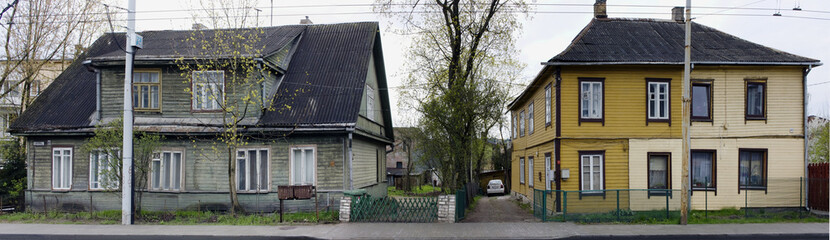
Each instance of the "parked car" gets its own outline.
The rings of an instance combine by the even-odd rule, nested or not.
[[[486,193],[488,196],[492,194],[505,194],[505,189],[502,181],[498,179],[494,179],[489,181],[487,187]]]

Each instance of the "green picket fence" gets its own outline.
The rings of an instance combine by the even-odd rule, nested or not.
[[[438,205],[437,197],[418,197],[404,198],[382,197],[374,197],[368,195],[360,197],[354,197],[352,201],[351,211],[351,221],[358,222],[433,222],[437,221]]]
[[[545,190],[534,190],[533,199],[533,212],[534,216],[544,221],[608,222],[623,222],[672,219],[679,217],[679,190],[665,189],[612,189],[614,190],[580,191]]]

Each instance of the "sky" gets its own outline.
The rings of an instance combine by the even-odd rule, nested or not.
[[[830,3],[825,0],[739,0],[733,1],[711,0],[693,0],[692,5],[692,14],[694,21],[756,43],[794,54],[820,60],[826,65],[814,68],[808,76],[809,114],[830,117],[830,59]],[[397,23],[372,11],[371,1],[345,0],[273,0],[273,26],[295,24],[307,16],[316,24],[367,21],[376,21],[380,23],[385,64],[394,126],[410,126],[414,121],[412,115],[399,108],[398,90],[402,85],[406,60],[403,56],[410,43],[408,37],[393,33]],[[526,84],[542,69],[541,63],[562,52],[593,17],[592,0],[530,0],[535,12],[521,18],[522,28],[516,46],[521,52],[517,59],[527,65],[517,83]],[[136,31],[189,29],[195,20],[189,18],[194,10],[193,1],[177,0],[137,0]],[[640,0],[607,0],[608,17],[651,18],[670,19],[672,6],[685,6],[685,0],[644,1]],[[271,0],[260,0],[258,7],[261,26],[271,26]],[[124,8],[127,4],[124,0],[115,4]],[[803,11],[793,11],[797,5]],[[772,16],[778,12],[782,16]]]

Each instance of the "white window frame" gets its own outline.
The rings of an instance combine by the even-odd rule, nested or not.
[[[366,108],[367,112],[366,113],[366,117],[374,122],[375,118],[375,109],[374,102],[375,98],[374,94],[374,90],[371,86],[367,84],[366,87],[366,103],[367,101]]]
[[[511,118],[512,122],[511,126],[512,132],[512,138],[517,138],[517,118],[515,114],[511,114]]]
[[[580,186],[584,186],[585,181],[588,180],[590,184],[591,189],[582,188],[582,193],[601,193],[604,188],[604,173],[603,154],[580,154]],[[589,166],[589,176],[586,180],[584,169],[586,162],[584,157],[588,157],[590,162]],[[595,190],[594,175],[592,174],[599,174],[600,181],[597,185]],[[598,161],[599,173],[595,173],[593,161]]]
[[[545,122],[546,126],[551,124],[552,119],[551,106],[552,102],[551,99],[552,94],[551,93],[551,84],[548,84],[545,88]]]
[[[586,80],[580,82],[580,99],[581,104],[580,111],[580,119],[602,119],[604,114],[603,109],[604,100],[603,99],[604,86],[602,81],[594,81]],[[593,91],[595,85],[599,85],[600,91],[598,93]],[[587,102],[589,104],[585,104],[586,96],[590,97]],[[594,98],[598,98],[598,101],[593,101]],[[587,90],[585,89],[586,85],[589,86]],[[598,114],[591,114],[595,111]],[[585,114],[585,110],[587,110],[587,115]]]
[[[222,110],[222,104],[224,104],[224,92],[225,80],[224,71],[216,70],[210,71],[193,71],[191,75],[191,109],[194,111],[218,111]],[[198,78],[198,75],[204,73],[220,73],[221,77],[218,81],[213,83],[208,80],[202,80],[202,78]],[[211,105],[209,108],[206,104],[211,101]],[[218,90],[218,94],[214,93]]]
[[[520,157],[519,159],[520,163],[518,164],[520,164],[519,168],[520,172],[520,183],[525,183],[525,174],[524,176],[525,171],[524,166],[525,168],[525,159]]]
[[[73,177],[73,152],[74,152],[72,147],[53,147],[51,152],[52,158],[52,190],[71,190]],[[60,163],[58,167],[55,162],[57,156]],[[57,176],[56,177],[56,173],[64,173]],[[66,151],[69,151],[68,155],[67,156]],[[54,153],[58,150],[58,154]]]
[[[271,165],[270,161],[271,157],[270,150],[269,148],[239,148],[236,152],[236,161],[237,167],[236,182],[237,191],[241,193],[246,192],[270,192],[270,187],[271,177],[270,173]],[[250,172],[250,166],[257,166],[257,174],[256,178],[258,182],[257,189],[251,189],[250,182],[250,178],[248,175]],[[256,164],[251,164],[252,161],[249,155],[250,151],[256,151],[258,155]],[[262,169],[261,161],[264,161],[261,157],[261,151],[265,151],[266,169]],[[240,160],[245,161],[246,168],[244,172],[239,172],[240,168],[238,164]],[[247,179],[244,189],[239,188],[240,178]],[[262,183],[262,174],[266,174],[266,179],[265,183]],[[242,156],[238,155],[242,152]]]
[[[118,189],[120,186],[120,182],[116,179],[107,179],[106,176],[101,175],[107,171],[111,171],[112,166],[108,163],[116,157],[111,155],[106,151],[100,149],[98,150],[94,150],[90,152],[89,165],[89,190],[109,190]],[[93,163],[98,167],[97,172],[93,167]],[[106,162],[102,162],[102,157],[106,157]]]
[[[156,192],[179,192],[184,190],[184,186],[185,158],[185,151],[179,150],[161,150],[153,153],[150,162],[150,172],[148,175],[148,190]],[[171,166],[173,163],[173,157],[176,153],[180,154],[179,170],[178,174],[179,180],[179,184],[178,189],[174,188],[173,181],[176,176],[174,176],[175,171],[170,170],[170,177],[166,180],[171,184],[168,186],[164,186],[164,179],[163,179],[165,172],[171,167],[164,163],[164,154],[170,154],[171,158]],[[159,187],[154,187],[155,171],[153,167],[154,162],[159,162]]]
[[[529,134],[533,134],[534,132],[535,127],[534,126],[534,102],[531,102],[528,107],[528,112],[529,130]]]
[[[313,146],[294,146],[290,147],[289,152],[290,159],[289,160],[289,185],[306,185],[311,184],[317,187],[317,147],[312,145]],[[313,170],[312,183],[304,182],[299,183],[294,180],[295,173],[294,168],[295,161],[294,150],[298,149],[302,150],[302,154],[305,155],[307,150],[311,150],[313,158],[312,164]],[[303,164],[304,168],[302,170],[303,174],[306,172],[305,166],[308,166]]]
[[[527,158],[528,164],[528,171],[527,169],[528,175],[528,183],[529,187],[533,187],[534,185],[533,167],[534,163],[534,159],[533,157],[529,157]]]
[[[520,129],[519,133],[520,137],[523,137],[525,134],[526,120],[525,116],[525,112],[524,110],[520,112],[520,120],[519,118]]]
[[[668,120],[670,115],[670,86],[669,82],[649,81],[647,84],[647,113],[648,119],[664,120]],[[661,103],[664,115],[660,115],[660,108]],[[654,86],[655,92],[652,91],[652,86]],[[664,92],[659,91],[663,87]],[[652,108],[654,108],[654,114],[652,114]],[[660,97],[664,97],[661,99]]]

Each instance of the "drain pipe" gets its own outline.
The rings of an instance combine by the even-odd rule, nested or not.
[[[808,125],[808,107],[807,76],[810,72],[812,68],[812,65],[809,65],[803,69],[803,119],[804,153],[804,177],[805,206],[806,210],[810,211],[809,200],[809,166],[809,158]]]
[[[348,133],[348,156],[349,176],[349,180],[348,182],[349,186],[349,190],[354,190],[353,179],[354,179],[353,172],[353,136],[354,128],[349,128],[351,129],[347,129]]]

